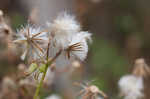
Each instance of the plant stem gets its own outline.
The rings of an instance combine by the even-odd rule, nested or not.
[[[46,66],[45,71],[44,71],[41,79],[38,85],[37,86],[35,94],[33,99],[38,99],[39,93],[41,88],[43,84],[44,78],[45,78],[48,67],[49,66],[47,62]]]
[[[48,59],[48,55],[47,57],[47,61],[45,69],[45,71],[44,71],[41,79],[37,86],[35,94],[33,99],[38,99],[39,93],[41,88],[43,84],[43,82],[45,78],[47,71],[48,67],[55,61],[57,57],[61,54],[62,50],[60,50],[60,52],[59,50],[57,54],[56,52],[55,58],[54,56],[49,63]]]

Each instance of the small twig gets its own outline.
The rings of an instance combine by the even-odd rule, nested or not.
[[[49,51],[50,45],[50,41],[49,39],[47,50],[47,54],[46,52],[47,56],[46,57],[48,61]]]
[[[32,38],[33,38],[45,32],[49,32],[45,30],[43,31],[42,31],[32,36]]]
[[[33,41],[31,41],[35,47],[39,49],[42,53],[44,53],[43,49],[37,44]]]

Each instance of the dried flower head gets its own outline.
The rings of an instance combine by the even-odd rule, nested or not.
[[[89,83],[88,83],[85,85],[77,83],[75,83],[75,85],[80,86],[83,88],[79,93],[80,96],[81,94],[82,99],[100,99],[98,98],[102,99],[104,98],[104,99],[108,98],[107,97],[107,95],[96,86],[94,85],[89,85]],[[103,97],[103,98],[102,98],[102,97]]]
[[[132,74],[133,72],[133,75],[145,77],[146,78],[148,76],[150,76],[150,70],[149,66],[148,66],[143,58],[139,58],[141,59],[137,59],[135,62],[134,68]]]
[[[144,96],[142,92],[142,91],[144,88],[143,82],[143,78],[142,77],[138,77],[133,75],[128,75],[124,76],[120,79],[118,83],[120,90],[122,96],[124,96],[124,99],[140,99]]]
[[[47,31],[43,31],[40,27],[36,27],[32,25],[27,25],[26,27],[22,27],[18,32],[16,41],[15,39],[14,42],[14,43],[18,43],[22,44],[23,50],[24,48],[24,53],[22,54],[21,59],[24,60],[27,55],[30,56],[32,56],[33,59],[36,59],[43,56],[41,55],[44,54],[43,48],[42,48],[45,42],[48,42],[47,33]]]

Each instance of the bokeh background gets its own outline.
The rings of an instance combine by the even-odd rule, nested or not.
[[[144,58],[148,64],[150,61],[150,5],[150,0],[0,0],[0,9],[4,12],[4,16],[8,19],[8,23],[10,24],[14,31],[22,24],[27,23],[29,19],[38,24],[42,24],[48,21],[52,21],[59,13],[65,10],[75,15],[82,25],[83,30],[88,30],[93,34],[92,38],[93,42],[90,46],[89,51],[88,58],[83,62],[84,66],[79,78],[76,79],[83,79],[86,81],[90,81],[94,80],[93,83],[106,93],[111,99],[120,99],[118,95],[118,87],[117,83],[120,77],[131,72],[133,67],[134,60],[137,58]],[[0,81],[2,82],[4,77],[9,75],[13,75],[18,65],[24,62],[19,59],[18,53],[10,50],[5,44],[5,38],[9,38],[6,33],[5,36],[2,36],[2,31],[0,35],[1,36],[0,41]],[[43,93],[44,98],[47,94]],[[21,98],[15,98],[18,99],[23,99]],[[2,84],[1,87],[2,90]]]

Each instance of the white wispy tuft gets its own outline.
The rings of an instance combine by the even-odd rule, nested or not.
[[[69,48],[68,46],[67,52],[68,58],[72,56],[77,58],[83,61],[86,57],[88,52],[88,46],[87,41],[90,40],[91,42],[91,34],[87,32],[80,32],[76,34],[75,34],[70,43],[69,44]]]
[[[17,34],[17,38],[18,39],[14,40],[14,43],[22,44],[21,45],[24,51],[21,57],[22,60],[24,60],[26,56],[32,56],[33,59],[39,58],[39,56],[41,56],[44,52],[42,47],[46,41],[47,42],[48,42],[47,31],[43,31],[42,28],[31,25],[28,24],[27,26],[23,27],[19,30],[18,30]]]
[[[133,75],[128,75],[124,76],[120,79],[118,83],[121,93],[122,96],[123,94],[124,98],[125,99],[140,99],[144,96],[142,92],[144,88],[143,82],[143,78],[142,77],[138,77]]]
[[[61,48],[66,48],[69,42],[72,38],[74,34],[79,32],[81,28],[80,29],[80,24],[78,23],[73,15],[70,15],[65,12],[63,13],[61,13],[50,25],[49,23],[50,27],[49,25],[51,31],[51,35],[53,39],[54,44],[55,42],[54,46],[55,45]]]
[[[51,51],[53,50],[53,52],[51,52],[53,54],[57,52],[58,52],[58,50],[62,49],[65,54],[69,60],[71,58],[80,59],[82,61],[86,58],[88,51],[88,41],[91,41],[91,33],[90,33],[86,31],[81,31],[81,27],[80,25],[73,15],[70,15],[65,12],[63,13],[62,13],[51,23],[49,23],[50,32],[51,42]]]

